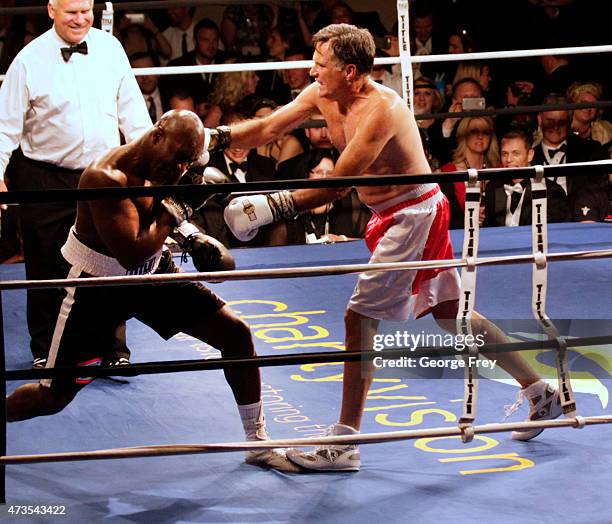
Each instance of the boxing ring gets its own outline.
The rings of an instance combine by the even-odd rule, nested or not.
[[[285,474],[244,465],[242,453],[215,454],[91,462],[71,462],[7,466],[7,502],[66,505],[66,521],[239,522],[353,522],[384,518],[388,522],[468,521],[477,518],[507,522],[553,522],[572,514],[571,522],[608,522],[610,508],[607,499],[612,449],[608,427],[582,429],[550,429],[529,443],[512,441],[507,433],[475,436],[471,443],[463,444],[460,437],[424,438],[362,447],[363,465],[360,473]],[[156,442],[228,442],[241,440],[241,429],[231,394],[220,370],[98,380],[83,390],[61,414],[8,425],[8,455],[140,446]],[[251,325],[258,354],[267,355],[340,349],[343,338],[342,312],[354,285],[355,275],[226,282],[213,286]],[[342,363],[263,368],[263,400],[272,437],[279,439],[320,436],[325,426],[336,419],[340,396]],[[458,380],[407,379],[385,375],[374,383],[368,399],[362,432],[371,433],[441,427],[455,428],[461,409],[462,383]],[[612,259],[551,263],[549,292],[550,314],[557,318],[585,319],[606,318],[612,326],[612,294],[602,291],[612,289]],[[251,249],[233,251],[240,269],[270,269],[308,265],[336,265],[367,262],[368,252],[361,241],[342,244]],[[480,268],[477,307],[490,318],[529,318],[529,276],[528,265],[505,265]],[[128,341],[134,362],[218,358],[218,352],[198,341],[179,335],[166,343],[138,321],[128,323]],[[612,380],[589,358],[576,362],[575,391],[581,414],[612,415],[609,398]],[[30,360],[25,319],[25,290],[3,291],[8,370],[28,367]],[[549,227],[551,251],[599,250],[612,246],[612,228],[605,224],[554,224]],[[527,255],[532,247],[529,228],[489,228],[481,231],[480,256]],[[481,386],[478,424],[501,422],[504,404],[510,404],[518,388],[501,380],[486,380]],[[22,265],[0,267],[2,281],[23,278]],[[552,360],[535,352],[522,353],[531,360],[555,372]],[[463,232],[452,232],[454,247],[459,252]],[[529,340],[529,333],[510,334],[518,340]],[[525,408],[511,418],[517,422],[525,418]]]
[[[90,384],[61,413],[8,425],[4,457],[7,506],[0,506],[0,516],[25,522],[51,518],[67,522],[352,522],[465,522],[477,519],[500,522],[611,522],[608,484],[612,481],[612,444],[609,438],[610,422],[612,295],[612,229],[609,224],[546,224],[548,250],[536,252],[532,228],[490,228],[479,231],[478,256],[467,256],[462,230],[450,232],[459,266],[470,272],[478,266],[478,290],[474,307],[495,321],[531,318],[532,270],[546,266],[547,314],[567,328],[565,341],[577,409],[554,421],[524,423],[526,406],[504,422],[504,405],[511,404],[519,388],[507,375],[481,372],[477,420],[466,421],[463,375],[418,377],[397,369],[378,374],[368,396],[361,435],[347,439],[377,445],[362,446],[363,462],[360,473],[286,474],[245,465],[242,453],[226,451],[247,449],[231,393],[217,362],[221,354],[201,341],[180,334],[166,342],[136,320],[129,321],[128,342],[137,376],[124,369]],[[354,285],[355,274],[370,257],[362,241],[337,244],[234,250],[238,269],[233,278],[212,287],[250,324],[257,352],[262,357],[262,396],[270,435],[286,445],[347,441],[346,437],[322,437],[327,425],[336,420],[340,402],[344,335],[343,312]],[[8,390],[13,391],[31,360],[25,315],[24,266],[0,266]],[[402,64],[405,100],[411,100],[410,63],[612,51],[612,46],[414,57],[403,47],[399,58],[377,59],[376,64]],[[542,350],[543,334],[518,326],[507,331],[527,359],[550,384],[557,384],[556,350]],[[311,67],[311,60],[284,64],[226,64],[180,68],[142,68],[137,74],[174,74]],[[508,431],[539,426],[551,428],[529,443],[511,440]],[[9,507],[59,507],[53,515],[7,513]],[[401,42],[407,43],[408,2],[398,1]],[[609,107],[610,101],[566,107]],[[580,344],[595,335],[601,335],[601,344]],[[467,113],[472,117],[492,113],[486,110]],[[412,328],[432,329],[426,320]],[[162,368],[180,373],[156,374]],[[194,272],[190,261],[183,268]],[[146,361],[149,371],[137,365]]]

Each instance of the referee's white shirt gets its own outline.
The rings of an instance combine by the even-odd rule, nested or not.
[[[69,45],[52,28],[23,48],[10,66],[0,90],[0,179],[2,179],[12,151],[20,145],[25,156],[31,159],[47,162],[69,169],[83,169],[98,157],[120,144],[120,130],[129,142],[142,135],[152,124],[143,98],[123,48],[114,36],[92,27],[85,40],[88,46],[88,55],[74,53],[66,63],[62,57],[60,49]]]

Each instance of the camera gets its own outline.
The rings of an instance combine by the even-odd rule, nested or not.
[[[481,110],[485,109],[485,103],[486,105],[485,99],[481,97],[475,98],[468,98],[463,98],[462,105],[462,109],[465,111],[477,110]]]
[[[143,24],[145,19],[145,15],[142,13],[129,13],[124,15],[127,20],[132,24]]]
[[[390,49],[392,43],[391,36],[383,36],[385,37],[375,36],[374,39],[376,47],[376,48],[381,49]]]

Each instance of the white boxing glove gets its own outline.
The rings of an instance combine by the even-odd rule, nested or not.
[[[293,196],[290,191],[284,190],[279,192],[262,195],[252,195],[234,198],[224,210],[224,220],[236,238],[242,241],[252,240],[260,227],[282,219],[293,218],[298,214]]]
[[[224,210],[224,218],[227,225],[235,237],[244,242],[251,240],[257,234],[259,227],[264,226],[273,222],[274,218],[268,199],[266,195],[253,195],[238,197],[231,200]]]
[[[204,132],[205,141],[204,146],[202,153],[196,161],[192,165],[195,167],[202,167],[207,165],[210,159],[210,154],[208,149],[211,142],[211,130],[205,127]]]

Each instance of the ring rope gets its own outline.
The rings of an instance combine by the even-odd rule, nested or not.
[[[468,171],[456,171],[442,174],[438,173],[374,175],[367,175],[347,177],[331,177],[315,179],[297,179],[284,181],[238,182],[202,185],[138,186],[115,188],[58,189],[48,190],[32,190],[0,192],[0,204],[37,203],[63,201],[97,200],[148,196],[159,197],[189,195],[208,195],[224,193],[277,191],[287,189],[327,188],[379,186],[438,182],[442,180],[452,182],[469,180]],[[546,176],[587,176],[595,174],[608,174],[612,167],[612,160],[597,161],[545,166],[545,170],[551,170]],[[534,177],[533,166],[518,168],[495,168],[479,170],[478,175],[479,180],[500,180],[511,176],[515,178],[530,178]]]
[[[595,46],[578,46],[572,47],[471,53],[410,56],[411,63],[424,63],[475,60],[489,60],[493,59],[535,57],[546,55],[559,55],[592,54],[612,52],[612,45],[599,45]],[[219,64],[213,65],[134,68],[134,73],[141,76],[152,75],[172,75],[202,73],[240,72],[245,71],[278,70],[302,68],[312,68],[315,62],[311,60],[289,62],[256,62],[240,64]],[[14,8],[0,8],[0,14],[23,14],[37,12],[46,12],[46,7],[28,7]],[[190,3],[186,0],[182,2],[152,2],[129,4],[125,4],[127,10],[142,9],[155,4],[163,4],[165,9],[170,4],[179,4]],[[402,64],[402,56],[398,57],[378,58],[374,59],[374,65],[389,65]],[[234,0],[216,0],[210,4],[233,4]],[[257,0],[245,0],[245,3],[258,3]],[[104,6],[95,6],[94,9],[104,10]],[[119,9],[122,4],[115,4],[114,8]],[[0,75],[0,81],[4,80],[5,75]],[[193,5],[201,5],[197,3]]]
[[[227,358],[199,359],[148,362],[115,367],[92,366],[86,368],[87,375],[96,378],[115,376],[129,377],[133,376],[223,369],[234,366],[243,368],[262,367],[272,367],[318,363],[356,362],[362,360],[371,360],[382,354],[378,351],[369,350],[358,352],[337,351],[331,352],[317,352],[260,356],[251,356]],[[76,366],[71,367],[18,369],[6,371],[3,376],[7,381],[28,380],[36,380],[44,378],[72,377],[83,376],[85,368]],[[517,351],[554,350],[558,347],[557,342],[549,339],[516,342],[483,344],[481,351],[495,353],[505,353]],[[396,359],[406,356],[415,358],[426,357],[456,357],[461,353],[450,346],[436,347],[422,346],[417,348],[384,349],[385,358]],[[612,334],[592,337],[567,338],[567,347],[602,346],[612,344]]]
[[[234,64],[220,64],[189,66],[172,66],[137,68],[132,69],[135,75],[141,76],[160,75],[174,75],[204,73],[219,73],[253,71],[268,71],[305,68],[311,69],[314,65],[313,59],[287,62],[258,62]],[[523,57],[533,57],[545,55],[558,55],[591,54],[612,52],[612,45],[558,48],[509,51],[487,52],[443,55],[433,55],[411,56],[412,63],[444,62],[466,60],[482,60]],[[390,65],[401,64],[401,57],[389,57],[374,59],[374,65]],[[0,75],[0,81],[5,79],[5,75]]]
[[[137,68],[132,69],[138,76],[157,75],[173,75],[203,73],[219,73],[253,71],[299,69],[311,69],[314,65],[314,60],[300,60],[287,62],[261,62],[201,65],[193,66],[172,66]],[[411,56],[412,63],[425,63],[512,58],[534,57],[548,55],[596,54],[612,52],[612,45],[593,46],[524,50],[435,55],[415,55]],[[403,64],[401,57],[394,57],[374,58],[374,65],[390,65]]]
[[[564,339],[559,335],[559,331],[549,317],[546,311],[546,306],[548,286],[548,270],[547,261],[548,245],[547,190],[543,166],[535,166],[535,178],[531,180],[532,198],[532,250],[534,258],[532,269],[532,313],[550,339],[558,343],[556,354],[556,366],[559,386],[560,400],[563,413],[569,417],[575,417],[577,413],[577,405],[571,384],[571,380],[567,354],[567,346]],[[523,193],[517,209],[522,206]]]
[[[532,113],[561,110],[571,110],[593,108],[602,109],[612,107],[612,101],[611,100],[600,101],[541,105],[518,106],[499,108],[491,108],[479,110],[474,110],[439,113],[425,113],[418,115],[414,115],[416,120],[437,119],[468,117],[511,115],[517,114]],[[324,121],[320,120],[308,121],[308,127],[325,127]]]
[[[196,7],[211,6],[234,5],[237,0],[149,0],[151,1],[131,2],[123,2],[113,3],[114,10],[119,11],[157,10],[166,9],[173,7]],[[45,4],[44,6],[6,7],[0,7],[0,15],[47,14],[47,8]],[[293,0],[269,0],[270,3],[292,7],[296,4]],[[260,4],[262,0],[240,0],[240,4]],[[101,5],[93,5],[94,12],[101,11],[105,8]],[[310,2],[314,0],[300,0],[303,2]]]
[[[0,457],[0,464],[7,465],[75,461],[116,459],[161,456],[264,450],[276,448],[305,447],[324,445],[356,445],[373,444],[427,438],[453,437],[463,435],[460,427],[441,427],[425,429],[351,435],[343,435],[313,438],[279,439],[260,441],[200,444],[155,445],[107,449],[103,450],[23,455],[10,455]],[[597,416],[569,418],[559,420],[533,421],[510,423],[495,423],[473,426],[473,434],[484,434],[537,429],[548,429],[572,427],[580,429],[587,425],[612,424],[612,415]]]
[[[209,281],[213,282],[224,281],[251,280],[282,278],[296,278],[337,275],[376,271],[415,270],[459,268],[472,264],[481,266],[530,263],[534,261],[534,254],[505,256],[484,257],[468,261],[460,259],[402,262],[351,264],[330,266],[306,266],[290,268],[282,268],[180,273],[126,276],[94,277],[63,279],[25,280],[12,280],[0,281],[0,290],[31,289],[38,289],[62,287],[93,287],[113,285],[135,285],[193,281]],[[552,253],[547,257],[551,261],[563,261],[579,259],[595,259],[612,257],[612,249]]]

